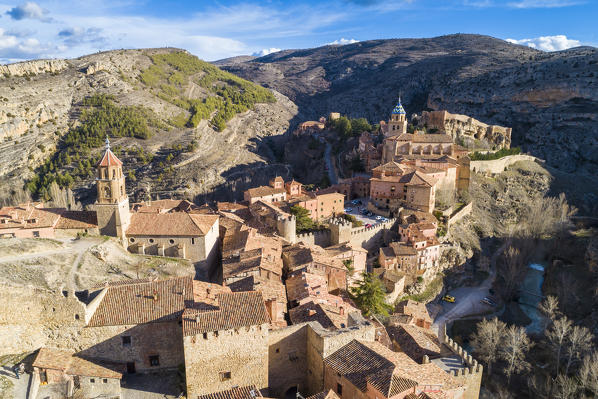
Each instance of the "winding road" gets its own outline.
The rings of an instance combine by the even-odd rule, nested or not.
[[[335,168],[334,163],[332,159],[332,147],[329,142],[326,141],[325,154],[325,162],[327,167],[327,171],[330,182],[331,185],[338,184],[338,179]]]

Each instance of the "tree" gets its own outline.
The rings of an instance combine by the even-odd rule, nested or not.
[[[478,359],[486,364],[488,371],[488,375],[492,375],[492,365],[498,358],[501,341],[503,339],[506,328],[506,324],[495,317],[495,318],[489,320],[485,319],[478,323],[476,332],[472,335],[471,344]]]
[[[310,212],[306,209],[298,205],[293,205],[290,209],[291,214],[295,216],[296,220],[296,232],[301,233],[313,229],[314,223],[310,216]]]
[[[353,136],[357,136],[364,132],[368,132],[372,130],[372,127],[365,118],[360,118],[356,119],[352,119],[350,122]]]
[[[507,377],[507,382],[509,385],[512,374],[518,374],[529,369],[530,365],[526,360],[526,355],[532,345],[524,327],[512,325],[507,328],[503,344],[499,348],[499,357],[506,362],[506,364],[503,371]]]
[[[598,394],[598,352],[594,352],[589,355],[585,356],[582,362],[579,372],[579,380],[583,388],[594,393],[594,394]]]
[[[501,287],[503,299],[507,302],[511,300],[516,296],[518,288],[526,274],[527,268],[525,257],[520,249],[510,245],[501,255],[501,257],[497,263],[498,269],[498,275],[502,282]]]
[[[548,296],[539,304],[538,309],[544,315],[546,319],[544,323],[544,329],[545,333],[549,325],[554,322],[554,321],[560,314],[558,307],[558,299],[554,296]]]
[[[580,387],[578,382],[575,378],[564,375],[559,375],[556,379],[554,384],[555,390],[553,398],[558,399],[568,399],[575,398],[578,391],[579,391]]]
[[[555,357],[555,372],[554,376],[556,377],[559,373],[560,364],[561,360],[561,354],[566,341],[566,339],[571,330],[572,322],[565,316],[555,320],[550,328],[547,333],[547,338],[549,347],[553,350]]]
[[[581,326],[574,326],[571,331],[567,336],[566,348],[565,351],[567,360],[564,374],[567,376],[572,365],[581,361],[584,355],[591,351],[591,347],[593,339],[593,336],[588,328]]]
[[[372,273],[363,272],[361,281],[360,279],[356,286],[350,288],[350,293],[351,297],[366,316],[370,316],[374,314],[380,314],[388,317],[391,308],[385,301],[386,291],[379,278]]]
[[[341,136],[345,138],[346,138],[350,137],[352,133],[352,129],[351,122],[347,117],[343,116],[341,116],[341,117],[333,121],[333,127],[336,132]]]

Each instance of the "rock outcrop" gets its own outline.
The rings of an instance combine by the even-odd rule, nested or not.
[[[13,76],[21,76],[36,75],[42,73],[56,73],[68,68],[68,63],[64,60],[57,59],[55,60],[40,60],[28,61],[5,65],[0,65],[0,80],[2,77],[7,78]]]

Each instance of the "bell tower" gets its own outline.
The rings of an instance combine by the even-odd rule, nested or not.
[[[397,104],[394,108],[391,114],[390,119],[388,123],[388,128],[387,132],[389,137],[403,134],[407,132],[407,127],[406,114],[405,110],[402,106],[400,96]]]
[[[117,237],[125,239],[125,234],[130,221],[129,202],[125,189],[125,178],[122,171],[123,164],[110,149],[110,143],[108,137],[106,137],[106,146],[104,154],[97,166],[96,187],[97,185],[97,199],[95,205],[97,216],[98,227],[100,234]]]

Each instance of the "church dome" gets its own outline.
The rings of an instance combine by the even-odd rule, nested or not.
[[[393,114],[405,115],[406,114],[405,110],[402,105],[400,99],[399,100],[399,101],[392,111],[392,115]]]

